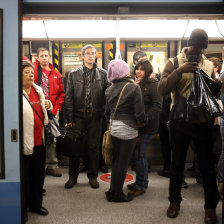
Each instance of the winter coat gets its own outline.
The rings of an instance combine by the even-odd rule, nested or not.
[[[29,99],[29,98],[26,92],[23,89],[23,128],[24,148],[24,153],[25,155],[29,155],[33,153],[34,141],[34,117],[33,110],[28,101],[26,100]],[[44,117],[44,124],[48,124],[48,119],[47,112],[45,106],[45,97],[42,91],[41,87],[40,87],[33,83],[33,86],[35,90],[38,94],[40,99],[40,103],[43,111]]]
[[[53,115],[56,115],[59,109],[60,111],[65,100],[64,99],[65,95],[63,86],[62,81],[62,76],[59,72],[55,71],[53,65],[51,64],[49,64],[51,71],[49,77],[48,75],[49,83],[49,92],[50,100],[53,105],[53,109],[51,111]],[[36,60],[36,61],[34,64],[35,68],[34,69],[34,81],[37,85],[38,83],[38,74],[39,72],[42,78],[42,70],[40,64],[38,60]]]
[[[66,118],[68,123],[74,122],[76,117],[83,118],[86,116],[85,107],[85,83],[84,70],[84,66],[71,71],[68,75],[66,91],[65,104],[65,110]],[[107,71],[98,67],[95,67],[95,71],[93,73],[91,77],[92,111],[93,116],[97,116],[102,117],[104,112],[105,106],[105,91],[110,84],[107,80]]]

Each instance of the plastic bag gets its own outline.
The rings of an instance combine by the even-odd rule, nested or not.
[[[198,69],[195,73],[191,84],[190,91],[189,95],[187,99],[187,116],[186,120],[191,123],[201,123],[210,121],[211,119],[222,115],[222,110],[212,92],[208,86],[206,82],[213,80],[208,77],[202,70]]]

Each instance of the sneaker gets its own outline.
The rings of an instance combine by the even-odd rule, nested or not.
[[[180,208],[180,203],[173,201],[175,202],[170,203],[170,204],[167,210],[167,216],[170,218],[174,218],[178,216]]]
[[[184,179],[182,182],[181,188],[188,188],[189,186]]]
[[[65,183],[64,187],[67,189],[71,188],[77,183],[77,179],[76,179],[72,177],[70,177],[68,181]]]
[[[91,187],[95,189],[98,188],[99,188],[99,183],[96,178],[93,178],[89,180],[89,183]]]
[[[145,190],[140,190],[133,188],[132,190],[128,192],[128,195],[133,196],[131,197],[136,197],[141,195],[145,193]]]
[[[46,174],[49,175],[56,177],[61,177],[62,175],[63,174],[59,172],[58,168],[53,168],[55,169],[51,168],[47,168],[46,170]]]
[[[160,176],[169,178],[170,177],[170,173],[169,170],[163,170],[165,169],[158,171],[158,175]]]

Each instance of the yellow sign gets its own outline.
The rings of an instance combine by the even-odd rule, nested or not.
[[[63,42],[62,44],[62,48],[79,48],[79,49],[84,47],[85,45],[90,44],[94,46],[96,48],[100,48],[102,47],[102,43],[98,42]]]
[[[137,42],[136,45],[137,48],[147,48],[151,47],[150,48],[154,47],[158,47],[163,48],[167,47],[167,42],[165,41],[159,41],[157,42]]]

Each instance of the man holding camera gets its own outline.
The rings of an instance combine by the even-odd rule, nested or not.
[[[196,152],[198,156],[200,172],[201,172],[203,180],[203,186],[205,194],[205,202],[204,206],[205,212],[205,216],[204,220],[206,224],[210,224],[217,223],[216,211],[216,207],[219,200],[219,196],[216,182],[216,178],[212,156],[213,141],[212,138],[212,132],[214,120],[212,119],[202,123],[191,123],[186,121],[186,102],[189,93],[192,80],[198,67],[204,71],[208,76],[212,77],[213,73],[213,64],[204,56],[203,51],[208,47],[208,35],[203,29],[197,29],[193,30],[188,41],[188,47],[182,49],[182,52],[175,57],[168,60],[161,77],[158,87],[159,93],[164,96],[171,93],[172,103],[171,101],[170,122],[170,134],[172,153],[172,159],[170,173],[169,198],[170,205],[167,211],[167,216],[171,218],[177,217],[180,209],[180,204],[182,200],[181,193],[181,186],[187,152],[190,140],[193,139],[196,147]],[[217,85],[217,93],[219,92],[220,88],[219,82]]]

